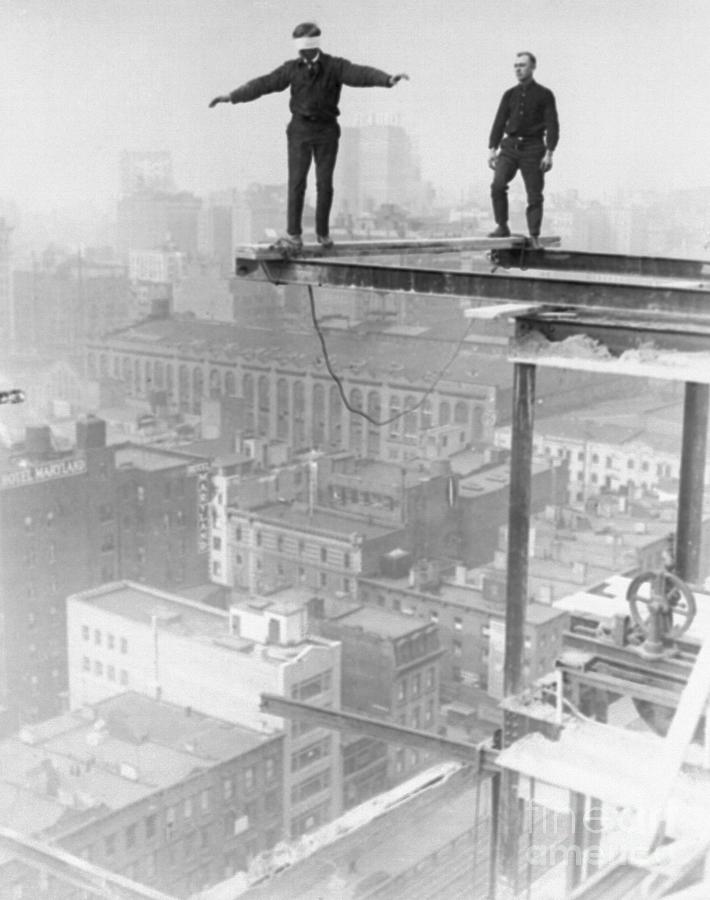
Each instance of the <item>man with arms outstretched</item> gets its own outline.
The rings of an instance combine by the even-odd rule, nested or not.
[[[333,197],[333,176],[340,134],[338,102],[343,85],[354,87],[391,87],[409,76],[405,74],[390,75],[378,69],[354,64],[345,59],[324,54],[320,48],[321,30],[315,23],[302,23],[293,30],[293,37],[298,54],[295,59],[289,60],[267,75],[253,79],[229,94],[216,97],[210,104],[249,102],[269,93],[282,91],[290,86],[290,109],[292,117],[287,129],[288,153],[288,192],[287,235],[278,243],[285,251],[298,252],[302,247],[302,219],[308,172],[314,159],[316,174],[316,239],[326,250],[334,245],[329,234],[329,220]]]

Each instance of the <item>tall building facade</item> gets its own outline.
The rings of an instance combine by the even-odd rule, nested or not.
[[[440,645],[437,626],[402,614],[365,605],[329,618],[321,618],[317,625],[319,633],[342,643],[343,675],[343,708],[362,715],[382,719],[418,730],[437,732],[440,724],[440,659],[444,652]],[[387,747],[380,742],[366,737],[351,735],[343,740],[343,806],[350,808],[404,780],[417,770],[431,763],[431,756],[425,752],[403,747]]]
[[[422,193],[421,178],[411,139],[405,128],[400,125],[383,122],[343,128],[340,143],[338,166],[335,174],[335,208],[338,212],[355,217],[373,212],[382,205],[397,205],[403,207],[416,205]]]
[[[47,425],[29,429],[24,445],[4,454],[0,467],[0,609],[3,625],[0,634],[0,703],[5,713],[4,731],[59,713],[67,690],[66,623],[65,598],[71,593],[124,576],[178,589],[207,582],[209,477],[208,464],[200,459],[142,447],[107,445],[105,422],[91,418],[78,423],[75,449],[64,452],[54,451],[51,433]]]
[[[175,189],[173,177],[173,167],[171,154],[166,151],[123,151],[120,158],[120,179],[121,193],[125,196],[147,190],[169,192]]]

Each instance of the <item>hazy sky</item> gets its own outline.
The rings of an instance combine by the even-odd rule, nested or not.
[[[486,167],[488,131],[501,93],[511,84],[514,53],[529,48],[538,55],[537,80],[555,90],[560,114],[561,138],[548,190],[577,187],[583,196],[600,197],[622,185],[660,189],[710,184],[707,168],[710,115],[708,79],[710,1],[701,0],[401,0],[27,0],[0,0],[0,138],[2,145],[0,196],[38,208],[117,195],[120,152],[124,149],[170,149],[178,186],[202,193],[256,181],[285,182],[285,128],[288,118],[288,93],[270,95],[251,104],[208,109],[208,100],[274,68],[293,54],[290,32],[297,22],[313,18],[322,26],[324,50],[392,72],[407,71],[412,79],[392,89],[343,89],[341,123],[347,126],[368,115],[397,117],[415,136],[425,178],[454,192],[490,178]]]

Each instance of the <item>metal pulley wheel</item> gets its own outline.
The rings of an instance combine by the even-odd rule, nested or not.
[[[649,637],[665,639],[676,639],[688,630],[696,614],[696,602],[692,591],[685,582],[672,573],[665,571],[658,573],[649,571],[638,575],[630,582],[626,596],[633,622]],[[649,585],[648,596],[641,596],[641,589],[645,584]],[[641,610],[643,606],[647,607],[648,615],[644,617]]]

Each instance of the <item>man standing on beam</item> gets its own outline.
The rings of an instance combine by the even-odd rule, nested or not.
[[[533,79],[537,58],[530,52],[517,53],[513,66],[518,83],[503,94],[490,134],[488,163],[495,173],[491,188],[493,211],[497,227],[488,237],[510,237],[508,221],[508,184],[520,169],[527,194],[526,218],[532,246],[536,249],[540,246],[539,238],[542,224],[544,175],[552,168],[552,156],[559,140],[559,126],[554,93]]]
[[[345,59],[324,54],[320,48],[321,30],[316,24],[308,22],[297,25],[292,34],[298,54],[297,58],[287,61],[267,75],[256,78],[237,88],[227,95],[218,96],[209,104],[210,109],[220,103],[238,103],[252,101],[266,94],[290,89],[290,108],[292,118],[287,128],[288,156],[288,203],[286,236],[278,241],[277,246],[285,252],[296,253],[302,249],[302,219],[308,172],[313,158],[316,172],[316,235],[318,243],[326,250],[334,246],[329,234],[329,220],[333,197],[333,176],[340,134],[338,102],[343,85],[354,87],[391,87],[409,76],[403,73],[392,75],[378,69],[354,64]]]

